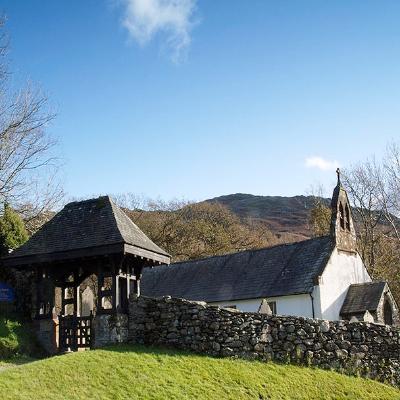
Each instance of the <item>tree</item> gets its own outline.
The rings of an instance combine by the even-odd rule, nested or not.
[[[399,144],[392,142],[387,146],[386,155],[383,161],[383,167],[384,173],[380,188],[381,205],[386,219],[391,227],[393,233],[400,245],[400,167],[400,149]]]
[[[13,250],[23,244],[28,239],[28,235],[22,219],[6,202],[3,214],[0,218],[0,256],[8,255],[9,249]],[[11,284],[15,291],[16,295],[16,308],[20,313],[29,316],[32,304],[32,272],[20,271],[10,268],[5,268],[0,266],[0,280],[3,280]]]
[[[322,185],[317,186],[311,186],[308,192],[312,199],[312,207],[310,211],[309,218],[308,222],[312,232],[313,237],[325,236],[330,233],[330,229],[331,217],[332,213],[331,209],[326,202],[325,198],[323,197],[324,189]]]
[[[4,31],[4,17],[0,22],[0,178],[0,203],[9,203],[19,210],[23,216],[32,222],[37,216],[41,216],[58,202],[62,195],[62,190],[57,178],[58,160],[54,153],[56,142],[46,130],[55,115],[49,108],[47,96],[40,90],[29,84],[17,91],[13,90],[9,80],[10,74],[7,68],[8,41]]]
[[[14,249],[26,242],[28,238],[28,234],[25,228],[24,223],[21,217],[7,204],[5,204],[3,216],[0,219],[0,247],[1,255],[6,255],[9,251]]]
[[[324,236],[330,234],[330,228],[331,218],[332,212],[330,208],[321,202],[317,202],[313,207],[310,212],[309,224],[310,224],[314,237]]]
[[[137,196],[130,196],[132,209],[126,209],[128,196],[119,196],[118,203],[123,206],[130,217],[154,242],[158,244],[173,256],[173,261],[179,261],[223,254],[248,249],[264,247],[270,245],[272,241],[272,235],[265,226],[241,220],[224,206],[218,203],[203,202],[199,203],[190,203],[182,201],[175,201],[167,202],[150,200],[139,202]]]
[[[382,246],[382,240],[381,236],[385,233],[382,230],[385,222],[385,218],[380,199],[381,186],[383,178],[381,169],[375,160],[368,160],[363,163],[360,163],[345,171],[342,175],[342,179],[346,188],[353,207],[355,220],[357,221],[358,249],[364,261],[368,266],[370,274],[373,276],[377,261],[378,246]]]
[[[353,208],[358,226],[357,233],[357,242],[358,248],[370,274],[373,279],[383,279],[389,282],[396,300],[400,301],[400,178],[400,153],[399,146],[395,143],[390,143],[382,160],[370,159],[351,167],[344,171],[343,180],[348,192]]]

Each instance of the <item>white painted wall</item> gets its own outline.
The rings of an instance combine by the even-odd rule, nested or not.
[[[267,298],[267,301],[276,301],[277,315],[297,315],[312,318],[312,305],[310,296],[307,294],[301,294],[299,295],[295,295]],[[222,302],[213,302],[208,304],[217,305],[223,307],[235,305],[238,310],[246,312],[257,312],[263,299],[258,297],[257,299],[241,300]]]
[[[319,285],[314,287],[313,296],[314,296],[315,312],[316,318],[332,320],[340,320],[339,313],[347,293],[348,289],[351,284],[369,282],[371,279],[359,255],[340,251],[335,248],[322,275],[319,280]]]

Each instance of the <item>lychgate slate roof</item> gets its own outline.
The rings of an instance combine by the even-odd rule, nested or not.
[[[360,313],[367,311],[376,311],[386,286],[386,282],[365,282],[367,283],[354,284],[350,285],[344,302],[340,311],[340,315],[350,315]]]
[[[29,263],[37,261],[50,261],[56,258],[60,259],[67,258],[78,250],[87,250],[90,255],[100,254],[111,249],[119,252],[123,245],[126,252],[126,246],[131,246],[129,252],[135,253],[135,249],[140,253],[152,255],[164,263],[169,261],[169,255],[146,236],[117,205],[113,202],[109,196],[104,196],[99,198],[69,203],[37,232],[23,245],[17,249],[4,259],[4,262],[15,265]]]
[[[210,302],[269,297],[305,293],[310,293],[313,288],[315,278],[321,274],[328,261],[334,247],[330,237],[322,237],[291,244],[285,244],[263,249],[246,251],[220,256],[162,266],[156,268],[144,270],[141,285],[141,291],[143,295],[156,297],[166,295],[193,300],[201,300]]]

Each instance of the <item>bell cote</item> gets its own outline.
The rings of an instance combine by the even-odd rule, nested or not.
[[[335,242],[336,246],[339,250],[353,253],[357,253],[356,242],[356,234],[349,201],[346,190],[341,183],[339,167],[337,170],[337,184],[333,192],[332,201],[331,203],[332,213],[330,233]]]

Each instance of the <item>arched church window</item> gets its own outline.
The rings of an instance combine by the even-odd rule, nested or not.
[[[345,209],[346,228],[349,232],[350,230],[350,210],[348,204],[346,204]]]
[[[386,299],[384,303],[383,311],[384,317],[384,323],[387,325],[393,325],[392,308],[389,301]]]
[[[343,230],[345,228],[344,211],[342,203],[340,203],[339,206],[339,214],[340,222],[340,226]]]

